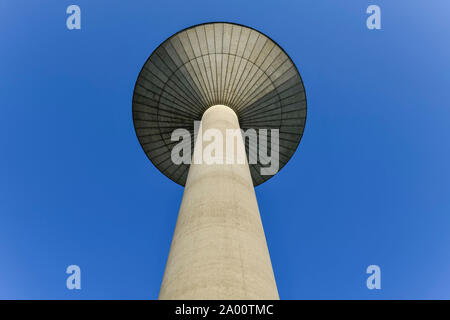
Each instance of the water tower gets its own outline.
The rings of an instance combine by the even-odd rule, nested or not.
[[[250,139],[238,138],[236,147],[245,148],[247,155],[244,163],[229,164],[183,163],[175,164],[171,156],[173,147],[180,143],[171,139],[173,131],[181,128],[189,131],[192,154],[203,151],[205,144],[197,143],[202,137],[195,128],[196,121],[201,121],[202,133],[211,128],[224,132],[228,129],[268,129],[279,129],[279,145],[276,153],[268,142],[265,152],[278,162],[280,169],[286,164],[296,150],[302,137],[306,118],[306,97],[301,77],[294,63],[282,48],[267,36],[251,28],[239,24],[218,22],[193,26],[176,33],[161,44],[150,56],[144,65],[136,81],[133,98],[133,118],[137,137],[148,158],[164,175],[185,188],[158,299],[279,299],[278,293],[256,198],[253,188],[274,176],[260,173],[267,164],[250,144]],[[248,159],[256,155],[257,163],[249,163]],[[269,214],[279,214],[281,219],[282,211]]]

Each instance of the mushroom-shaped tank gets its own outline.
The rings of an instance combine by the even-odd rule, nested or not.
[[[175,129],[182,128],[189,130],[194,144],[194,121],[200,121],[204,112],[210,107],[216,105],[225,105],[234,110],[237,115],[241,129],[279,129],[279,170],[285,165],[294,153],[302,137],[306,118],[306,95],[301,77],[294,63],[282,48],[271,39],[260,32],[248,27],[236,24],[219,22],[197,25],[183,30],[175,34],[162,43],[150,56],[143,67],[136,82],[133,97],[133,119],[137,136],[147,156],[158,169],[169,178],[181,185],[185,186],[190,164],[175,164],[171,159],[172,147],[179,142],[171,140],[171,134]],[[260,168],[265,166],[258,159],[257,163],[249,164],[254,187],[269,179],[272,175],[261,175]],[[247,156],[249,151],[249,145],[246,141]],[[267,152],[270,154],[270,143]]]

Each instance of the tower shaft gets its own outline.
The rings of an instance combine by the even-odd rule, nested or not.
[[[250,172],[246,156],[243,163],[227,164],[225,158],[235,158],[236,149],[245,147],[241,134],[234,141],[236,145],[231,151],[224,146],[228,143],[226,129],[240,129],[237,116],[233,110],[223,105],[217,105],[210,108],[203,114],[200,133],[212,129],[218,129],[222,134],[224,163],[209,164],[203,159],[202,163],[191,163],[188,176],[159,296],[159,299],[279,299],[278,293]],[[208,143],[198,143],[203,134],[198,134],[194,149],[194,156],[202,154]]]

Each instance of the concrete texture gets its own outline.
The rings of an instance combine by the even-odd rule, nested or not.
[[[159,299],[279,299],[277,289],[248,164],[191,164],[182,201],[160,292]],[[206,110],[202,118],[202,132],[210,128],[218,129],[225,135],[225,129],[239,129],[238,118],[233,110],[223,105],[215,105]],[[197,140],[195,153],[208,146],[208,141],[201,144]],[[223,153],[224,159],[235,157],[224,145]],[[243,147],[242,136],[236,142]],[[197,139],[202,139],[200,134]]]
[[[133,98],[133,119],[138,138],[149,159],[165,175],[181,185],[185,185],[190,165],[184,164],[176,165],[171,161],[170,154],[175,143],[170,140],[171,132],[177,128],[186,128],[194,135],[193,120],[200,120],[206,109],[217,104],[226,105],[235,111],[242,129],[270,129],[275,128],[280,130],[280,169],[286,164],[297,148],[303,133],[306,116],[306,96],[300,75],[295,65],[285,52],[272,40],[256,30],[240,25],[228,23],[208,23],[189,28],[175,34],[160,45],[152,54],[143,67],[136,82]],[[261,163],[250,164],[250,171],[254,186],[259,185],[272,176],[260,174]]]

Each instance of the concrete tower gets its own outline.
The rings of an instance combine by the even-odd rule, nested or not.
[[[191,27],[175,34],[161,44],[151,55],[143,67],[136,82],[133,98],[133,118],[137,136],[147,156],[162,173],[185,188],[168,259],[159,295],[159,299],[275,299],[279,298],[254,189],[273,175],[262,174],[262,169],[267,166],[268,155],[282,168],[294,153],[302,137],[306,116],[306,97],[300,74],[291,59],[273,40],[252,28],[230,23],[209,23]],[[221,132],[225,138],[228,129],[279,130],[278,150],[272,149],[269,142],[262,152],[252,147],[249,140],[239,136],[232,151],[223,147],[223,159],[233,158],[237,149],[244,148],[247,154],[242,164],[236,161],[210,164],[199,162],[175,164],[171,156],[172,148],[180,142],[171,140],[174,129],[189,130],[192,160],[207,147],[203,135],[194,130],[196,121],[201,121],[201,133],[211,129]],[[256,163],[249,163],[248,159],[257,159]]]

